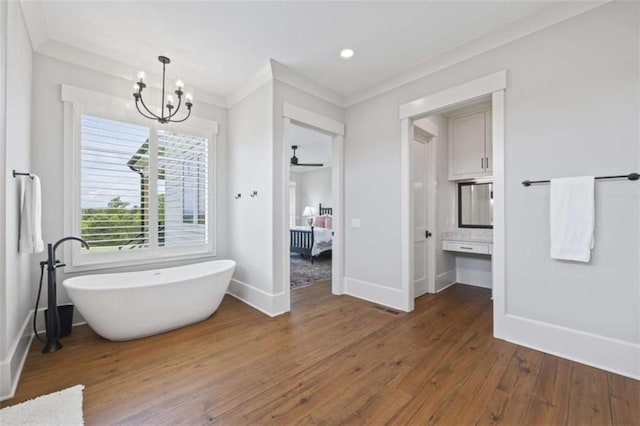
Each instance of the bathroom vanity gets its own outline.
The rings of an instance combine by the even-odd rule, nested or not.
[[[492,266],[491,257],[493,250],[493,241],[492,230],[459,230],[461,231],[442,232],[442,249],[447,252],[455,256],[456,281],[460,283],[465,284],[488,288],[492,288]]]
[[[488,288],[492,288],[492,267],[491,256],[493,252],[493,190],[491,182],[473,181],[475,182],[458,182],[457,199],[458,203],[457,226],[456,230],[442,233],[441,237],[442,243],[442,249],[455,257],[456,281],[460,283]]]

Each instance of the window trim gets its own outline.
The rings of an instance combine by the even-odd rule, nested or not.
[[[64,226],[65,236],[72,235],[80,236],[81,226],[80,188],[81,178],[81,118],[83,114],[144,126],[150,128],[150,144],[157,146],[157,131],[165,126],[141,117],[135,110],[135,106],[132,100],[125,99],[62,84],[61,96],[64,106],[64,185],[63,196]],[[148,264],[179,260],[216,257],[217,203],[217,145],[218,123],[214,121],[192,116],[186,123],[172,123],[170,130],[205,137],[209,140],[208,147],[208,181],[207,206],[209,210],[209,221],[207,228],[208,243],[203,245],[182,247],[159,247],[154,238],[150,238],[150,248],[123,252],[88,254],[81,254],[80,244],[68,244],[64,246],[64,255],[67,262],[66,272],[81,272],[125,266]],[[150,177],[150,235],[157,235],[157,177],[153,172]],[[151,151],[150,162],[152,169],[157,169],[157,149]]]

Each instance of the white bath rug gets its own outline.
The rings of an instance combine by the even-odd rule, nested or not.
[[[84,423],[82,407],[83,403],[83,385],[77,385],[67,389],[35,398],[16,405],[4,408],[0,410],[0,425],[4,426],[23,425],[83,425]]]

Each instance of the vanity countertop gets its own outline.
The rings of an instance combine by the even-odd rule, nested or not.
[[[493,244],[493,234],[492,230],[487,230],[477,231],[473,231],[454,231],[442,232],[442,240],[453,241],[469,242],[486,243]]]

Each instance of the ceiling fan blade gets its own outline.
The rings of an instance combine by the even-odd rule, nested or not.
[[[290,165],[293,166],[298,166],[317,167],[321,167],[324,165],[321,163],[300,163],[299,160],[296,155],[296,151],[299,147],[297,145],[293,145],[292,148],[293,151],[293,155],[290,160]]]

